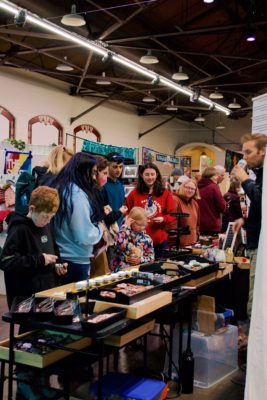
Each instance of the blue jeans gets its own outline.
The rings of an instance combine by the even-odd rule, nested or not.
[[[90,272],[90,264],[82,264],[74,263],[70,261],[66,260],[62,261],[68,263],[67,272],[68,273],[60,277],[60,280],[62,285],[74,282],[82,281],[87,279]]]

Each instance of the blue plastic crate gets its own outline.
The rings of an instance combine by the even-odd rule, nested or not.
[[[166,384],[162,381],[146,378],[138,377],[130,374],[116,373],[110,373],[103,377],[102,383],[103,387],[103,399],[107,400],[112,398],[112,396],[116,395],[116,398],[119,397],[124,400],[154,400],[158,399],[165,388]],[[97,394],[98,383],[96,383],[91,386],[90,391],[93,395]]]

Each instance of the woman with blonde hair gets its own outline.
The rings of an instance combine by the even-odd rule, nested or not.
[[[44,185],[49,183],[53,177],[57,175],[69,160],[70,160],[74,153],[71,149],[61,145],[57,145],[51,150],[48,156],[47,160],[45,160],[42,167],[38,166],[33,169],[32,174],[36,180],[36,186]]]
[[[181,235],[179,239],[180,247],[184,247],[188,245],[194,244],[198,239],[199,233],[199,221],[200,223],[199,207],[197,201],[200,198],[198,189],[195,180],[188,178],[180,185],[175,193],[173,193],[173,198],[175,205],[175,212],[180,213],[185,213],[190,215],[187,217],[180,217],[179,219],[180,223],[179,227],[183,228],[188,227],[191,234],[185,235]],[[174,236],[169,236],[168,241],[171,247],[176,245],[176,235]],[[177,229],[177,220],[170,223],[168,227],[170,229]]]

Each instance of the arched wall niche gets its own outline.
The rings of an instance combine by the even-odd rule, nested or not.
[[[15,139],[15,119],[14,115],[10,113],[7,109],[1,106],[0,107],[0,119],[3,118],[3,125],[5,125],[4,121],[7,120],[8,126],[8,137],[10,140]],[[6,137],[3,137],[2,140],[6,139]]]
[[[58,131],[57,136],[57,144],[62,145],[63,143],[63,128],[61,124],[54,118],[50,116],[46,115],[39,115],[30,119],[28,123],[28,144],[32,144],[33,132],[33,126],[36,124],[42,124],[45,126],[51,126],[53,127]]]
[[[82,124],[74,128],[73,133],[73,149],[75,153],[76,151],[76,145],[77,137],[76,137],[79,132],[85,132],[88,136],[88,134],[92,134],[96,137],[96,141],[99,142],[101,142],[101,136],[97,129],[92,126],[93,125],[86,124]]]

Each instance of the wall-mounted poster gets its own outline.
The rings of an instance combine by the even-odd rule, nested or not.
[[[158,152],[151,149],[150,148],[142,147],[142,163],[144,164],[149,163],[153,163],[157,165],[161,172],[162,172],[163,169],[163,165],[170,164],[168,165],[175,167],[180,168],[185,172],[183,173],[189,176],[190,176],[191,172],[191,157],[185,156],[179,156],[167,155],[163,153]],[[164,173],[166,172],[165,170]]]
[[[225,157],[225,166],[226,172],[228,172],[230,173],[233,168],[243,157],[242,153],[239,153],[228,150],[226,150]]]
[[[32,156],[31,151],[29,152],[21,152],[9,150],[5,150],[5,155],[4,174],[17,174],[18,172],[25,171],[31,173],[31,164]]]

